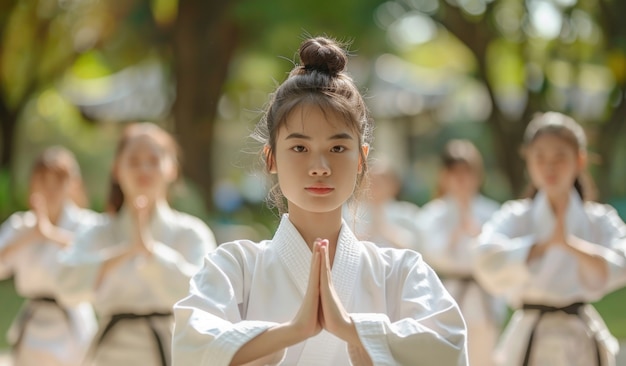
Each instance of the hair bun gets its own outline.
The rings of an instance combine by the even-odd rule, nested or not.
[[[317,37],[304,41],[300,47],[299,54],[303,69],[310,71],[316,71],[335,76],[345,69],[347,62],[347,55],[343,48],[335,41],[324,37]]]

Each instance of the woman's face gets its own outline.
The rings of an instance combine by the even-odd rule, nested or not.
[[[140,196],[146,196],[149,200],[153,200],[165,198],[169,184],[174,181],[176,174],[175,164],[174,159],[168,151],[154,139],[148,135],[140,135],[131,139],[118,157],[117,160],[114,173],[123,193],[130,201]]]
[[[30,190],[31,195],[35,194],[40,195],[50,209],[58,208],[65,202],[70,199],[71,181],[66,175],[56,172],[48,170],[42,170],[34,173],[31,182]]]
[[[526,156],[527,168],[533,184],[537,189],[545,192],[549,195],[560,194],[568,192],[572,189],[575,180],[584,166],[584,155],[580,153],[574,146],[562,137],[554,134],[544,134],[539,136],[529,145]]]
[[[478,192],[481,184],[481,180],[477,173],[466,163],[457,163],[448,168],[444,169],[442,178],[443,184],[443,189],[446,194],[461,200],[468,200],[475,196]]]
[[[278,132],[276,142],[276,148],[270,170],[278,175],[278,180],[281,190],[288,201],[289,211],[299,210],[318,213],[340,210],[343,203],[347,201],[353,193],[358,175],[361,171],[361,148],[357,133],[348,127],[338,114],[329,111],[325,113],[319,107],[304,105],[294,109]]]

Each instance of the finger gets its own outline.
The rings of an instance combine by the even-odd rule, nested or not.
[[[146,196],[141,195],[135,198],[133,202],[133,206],[135,213],[139,226],[144,226],[147,220],[147,216],[148,200]]]
[[[322,304],[326,304],[326,301],[331,300],[332,296],[331,289],[332,286],[329,261],[328,246],[326,245],[320,245],[320,254],[321,258],[320,273],[320,295],[322,300]]]
[[[319,249],[319,244],[320,243],[316,242],[313,247],[311,266],[309,277],[309,287],[313,293],[319,295],[320,272],[321,260],[321,255]]]
[[[330,282],[330,271],[331,269],[329,255],[328,240],[324,240],[320,243],[321,259],[322,263],[321,264],[321,281]]]

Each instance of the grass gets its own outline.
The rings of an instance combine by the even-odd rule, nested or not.
[[[608,295],[599,302],[594,304],[601,315],[607,324],[613,335],[619,339],[626,339],[626,311],[624,311],[626,302],[626,288],[624,288]],[[16,294],[12,280],[4,280],[0,282],[0,349],[4,349],[8,348],[5,335],[13,319],[17,313],[23,300]]]
[[[600,301],[594,304],[599,313],[601,314],[612,334],[619,339],[626,340],[626,287],[625,287],[606,296]]]
[[[12,279],[0,281],[0,349],[5,349],[9,347],[6,340],[6,334],[10,325],[18,311],[23,301],[17,294],[16,294]]]

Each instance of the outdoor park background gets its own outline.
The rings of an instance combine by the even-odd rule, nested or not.
[[[265,181],[256,152],[259,147],[249,137],[270,92],[292,67],[303,36],[325,34],[352,43],[349,70],[364,92],[377,124],[373,156],[390,158],[404,174],[401,198],[422,205],[432,197],[437,174],[437,154],[448,138],[470,138],[484,154],[487,171],[483,193],[501,202],[521,195],[527,182],[518,148],[524,128],[534,113],[553,109],[570,114],[585,126],[590,140],[591,172],[598,188],[598,200],[614,205],[626,219],[626,23],[620,19],[626,12],[626,1],[618,0],[270,0],[2,0],[0,4],[0,220],[27,207],[28,169],[33,158],[47,145],[62,144],[77,154],[93,209],[103,210],[115,140],[126,122],[141,120],[158,122],[176,135],[183,154],[183,177],[172,192],[173,206],[207,220],[221,242],[244,235],[255,239],[268,238],[277,221],[276,214],[264,206]],[[615,336],[626,340],[626,289],[608,296],[596,305]],[[3,336],[22,299],[14,294],[11,280],[0,281],[0,350],[7,347]]]

